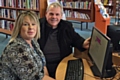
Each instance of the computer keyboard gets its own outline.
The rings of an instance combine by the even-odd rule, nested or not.
[[[84,68],[83,64],[82,59],[77,59],[73,60],[69,60],[68,63],[66,73],[65,80],[83,80],[84,72]]]

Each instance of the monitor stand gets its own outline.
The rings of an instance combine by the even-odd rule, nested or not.
[[[113,44],[111,43],[109,47],[109,51],[110,49],[108,57],[105,71],[103,77],[106,78],[114,77],[116,73],[116,71],[114,67],[113,66],[112,58],[113,48]]]
[[[116,75],[116,71],[115,68],[110,68],[112,69],[105,70],[104,75],[103,74],[102,78],[108,78],[112,77]],[[91,69],[94,75],[94,76],[101,77],[101,75],[98,70],[97,67],[93,66],[91,66]]]
[[[116,71],[115,68],[112,67],[112,68],[105,71],[104,74],[103,78],[107,78],[114,77],[116,75]]]

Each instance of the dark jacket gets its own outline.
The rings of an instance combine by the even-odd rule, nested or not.
[[[61,55],[60,53],[61,59],[62,59],[72,53],[72,47],[76,47],[77,48],[81,51],[83,51],[86,49],[82,48],[82,45],[85,39],[84,39],[80,36],[78,36],[80,35],[76,33],[73,28],[72,23],[64,20],[61,20],[60,23],[59,22],[57,29],[58,27],[58,33],[57,37],[58,41],[58,44],[60,48],[60,51]],[[40,30],[41,34],[41,37],[38,41],[39,45],[40,43],[41,50],[43,50],[45,46],[49,33],[50,27],[48,27],[48,22],[47,24],[46,18],[41,18],[40,21],[40,25],[41,29],[40,27],[41,32]]]

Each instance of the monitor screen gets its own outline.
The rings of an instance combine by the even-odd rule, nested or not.
[[[92,70],[94,75],[96,76],[103,77],[105,76],[103,75],[107,74],[105,72],[107,64],[108,58],[109,60],[110,46],[110,42],[111,42],[110,38],[105,35],[98,30],[97,28],[93,27],[91,38],[90,47],[89,49],[89,53],[88,54],[91,59],[92,62],[94,66],[91,67]],[[111,63],[110,66],[112,66]],[[112,61],[111,59],[110,61]]]

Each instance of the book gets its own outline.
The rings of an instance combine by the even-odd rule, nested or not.
[[[108,0],[104,0],[103,4],[106,5],[108,4]]]

